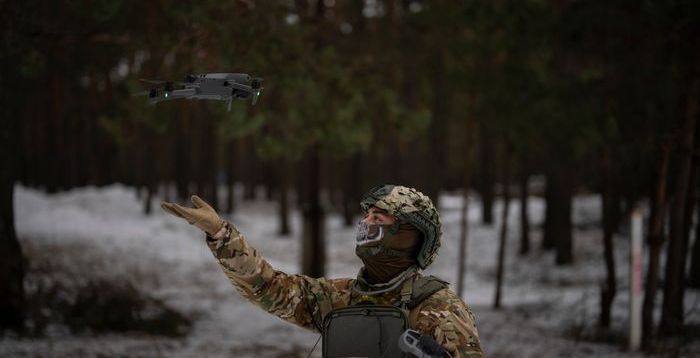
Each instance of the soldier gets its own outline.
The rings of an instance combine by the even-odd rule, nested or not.
[[[226,275],[242,296],[268,312],[296,325],[323,333],[323,356],[405,356],[397,348],[397,336],[408,328],[431,338],[454,357],[482,357],[474,315],[466,304],[447,287],[447,283],[432,276],[422,276],[419,271],[429,266],[436,257],[442,233],[439,214],[429,198],[416,190],[402,186],[381,185],[370,190],[360,203],[366,215],[358,225],[356,253],[364,263],[356,279],[313,278],[302,275],[291,275],[274,269],[244,238],[234,226],[220,218],[213,208],[197,196],[192,196],[193,209],[165,202],[160,205],[166,212],[184,219],[206,232],[206,242]]]

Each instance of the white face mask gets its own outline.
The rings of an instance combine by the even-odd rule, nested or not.
[[[384,237],[385,233],[385,229],[384,225],[370,224],[360,221],[362,222],[358,223],[357,230],[356,242],[357,246],[363,246],[368,244],[377,242],[381,241]]]

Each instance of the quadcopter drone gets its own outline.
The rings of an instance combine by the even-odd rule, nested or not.
[[[157,80],[140,79],[139,81],[156,86],[146,91],[134,94],[136,96],[147,95],[152,104],[164,101],[181,98],[186,98],[224,100],[228,102],[228,109],[230,112],[233,99],[237,99],[244,100],[251,99],[254,106],[262,89],[261,84],[262,78],[254,78],[247,74],[237,73],[208,73],[210,74],[189,75],[181,82],[176,82]]]

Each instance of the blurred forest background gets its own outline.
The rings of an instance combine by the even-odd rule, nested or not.
[[[607,280],[601,288],[601,326],[610,325],[610,307],[618,290],[614,272],[624,263],[615,262],[613,236],[633,208],[644,204],[650,208],[645,227],[646,260],[643,341],[650,344],[658,332],[674,337],[683,335],[685,289],[700,287],[700,248],[696,215],[700,197],[700,144],[698,120],[700,99],[700,2],[691,0],[620,1],[532,0],[516,1],[328,0],[244,1],[0,1],[1,124],[0,135],[0,321],[2,327],[21,331],[26,314],[23,280],[26,265],[14,230],[13,191],[17,183],[52,193],[85,186],[123,183],[139,190],[145,215],[153,211],[151,198],[182,201],[196,192],[224,213],[236,211],[235,195],[217,195],[217,191],[243,184],[245,198],[252,198],[261,186],[267,199],[279,201],[279,231],[289,233],[289,208],[300,208],[304,219],[303,272],[316,277],[324,275],[324,217],[333,211],[342,213],[350,226],[358,215],[360,194],[383,181],[417,187],[435,199],[441,190],[475,194],[483,206],[483,224],[493,223],[493,201],[500,196],[526,201],[530,194],[546,198],[546,216],[541,247],[530,244],[528,210],[522,210],[519,253],[526,255],[533,250],[555,250],[557,265],[569,265],[575,260],[571,216],[572,198],[579,193],[600,193],[603,202],[602,225]],[[241,72],[265,78],[259,103],[235,102],[230,113],[224,103],[182,100],[151,105],[145,98],[130,95],[144,89],[138,78],[181,80],[186,74]],[[654,307],[662,307],[660,321],[653,318]]]

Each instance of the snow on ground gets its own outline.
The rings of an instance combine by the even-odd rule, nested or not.
[[[135,334],[75,335],[59,327],[49,331],[48,337],[31,339],[6,336],[0,339],[0,356],[64,357],[81,356],[256,357],[306,356],[318,338],[316,334],[286,323],[249,304],[238,295],[218,267],[197,229],[156,209],[151,216],[143,216],[133,188],[114,185],[103,188],[83,188],[51,195],[19,186],[15,190],[16,227],[22,246],[34,252],[44,252],[42,259],[53,261],[68,269],[64,274],[74,280],[100,277],[131,282],[196,320],[191,331],[185,338],[165,338]],[[589,339],[595,331],[601,282],[604,278],[601,232],[595,228],[600,219],[599,199],[593,196],[577,197],[574,207],[576,263],[569,267],[555,267],[553,253],[539,251],[539,225],[543,220],[544,204],[541,199],[531,198],[529,205],[533,231],[533,252],[525,257],[517,257],[519,205],[514,201],[511,206],[502,310],[491,309],[494,292],[499,221],[502,203],[496,203],[496,221],[493,226],[481,226],[479,201],[470,201],[466,288],[462,295],[476,313],[484,351],[491,357],[529,357],[638,356],[625,352],[621,337],[625,337],[627,317],[627,238],[619,235],[615,240],[619,291],[614,302],[612,334],[617,343],[603,343]],[[276,268],[291,273],[299,273],[300,236],[299,213],[292,212],[293,236],[277,237],[276,205],[269,202],[240,202],[236,214],[229,218]],[[354,277],[362,262],[354,256],[354,228],[343,227],[340,216],[330,214],[325,226],[328,234],[327,257],[328,277]],[[427,272],[455,283],[459,232],[461,196],[445,194],[440,199],[444,233],[440,257]],[[696,305],[700,296],[697,291],[686,294],[687,322],[700,323]],[[700,345],[694,343],[683,349],[682,356],[700,354]],[[321,356],[320,345],[312,356]]]

